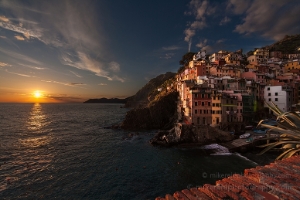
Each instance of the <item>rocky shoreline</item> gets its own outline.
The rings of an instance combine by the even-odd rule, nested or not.
[[[225,132],[207,125],[202,125],[198,126],[179,123],[176,123],[172,129],[165,131],[160,131],[149,141],[153,145],[157,145],[170,147],[171,146],[185,146],[204,145],[214,143],[220,143],[229,141],[235,138],[234,136],[228,132]]]

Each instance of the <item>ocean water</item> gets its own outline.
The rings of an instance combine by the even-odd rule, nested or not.
[[[156,131],[133,132],[129,131],[108,129],[104,127],[121,122],[124,118],[127,110],[118,105],[104,104],[0,104],[0,199],[119,199],[151,199],[186,188],[198,186],[208,183],[213,184],[217,180],[236,173],[241,174],[244,169],[256,166],[254,162],[234,154],[224,153],[223,147],[220,155],[216,154],[212,155],[204,148],[196,148],[190,149],[153,147],[148,142],[154,135]]]

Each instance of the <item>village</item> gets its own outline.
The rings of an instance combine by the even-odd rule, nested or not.
[[[260,119],[272,118],[272,113],[265,104],[273,102],[280,110],[286,112],[295,110],[299,101],[300,89],[300,60],[299,62],[300,54],[284,54],[279,51],[271,51],[266,48],[258,48],[251,52],[251,55],[244,55],[242,49],[235,52],[220,51],[207,56],[205,51],[201,51],[194,55],[192,60],[188,64],[177,76],[177,91],[179,92],[178,113],[179,122],[187,124],[202,125],[206,125],[228,131],[244,130],[245,128],[255,124]]]

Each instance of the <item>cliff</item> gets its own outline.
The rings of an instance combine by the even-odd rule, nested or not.
[[[151,102],[146,106],[141,108],[136,108],[131,110],[126,113],[125,119],[121,125],[121,128],[126,129],[132,130],[149,129],[168,129],[172,128],[177,119],[176,116],[177,108],[178,92],[172,91],[157,96],[156,99]]]
[[[125,107],[135,107],[133,108],[142,107],[146,107],[153,99],[154,101],[155,96],[159,93],[157,89],[163,87],[164,87],[164,83],[167,84],[166,81],[168,82],[168,80],[175,79],[176,73],[168,72],[164,74],[162,74],[160,75],[155,78],[152,79],[142,88],[133,96],[127,98],[127,103],[126,101]]]
[[[278,41],[271,45],[264,47],[269,49],[272,51],[282,51],[282,53],[288,54],[298,53],[300,52],[299,47],[300,49],[300,34],[296,34],[298,35],[286,35],[282,40]]]
[[[161,131],[156,134],[150,141],[151,144],[156,145],[166,146],[181,145],[189,145],[193,144],[202,145],[213,143],[217,143],[229,141],[233,139],[234,137],[233,135],[229,133],[212,127],[207,125],[199,125],[197,126],[178,123],[171,130],[167,131]]]

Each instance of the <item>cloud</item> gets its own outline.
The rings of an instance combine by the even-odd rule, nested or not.
[[[220,39],[215,42],[218,44],[225,42],[225,39]]]
[[[179,47],[174,45],[172,46],[166,47],[162,47],[163,50],[168,51],[177,50],[181,48]]]
[[[43,29],[39,28],[38,26],[34,26],[34,28],[30,29],[23,26],[23,23],[21,27],[20,24],[21,23],[15,23],[11,21],[5,21],[1,22],[0,20],[0,27],[1,27],[8,30],[23,34],[23,36],[27,38],[27,39],[34,38],[38,39],[42,41],[42,35]]]
[[[10,65],[6,63],[0,62],[0,67],[3,67],[10,66]]]
[[[13,1],[3,0],[0,5],[8,10],[10,14],[9,21],[0,21],[0,27],[23,35],[15,38],[18,39],[36,39],[48,46],[56,47],[62,53],[60,63],[79,69],[89,71],[97,76],[106,78],[109,80],[115,80],[123,82],[125,79],[115,74],[120,72],[120,64],[115,61],[111,61],[109,57],[113,57],[111,53],[107,51],[107,39],[104,28],[101,25],[102,20],[98,20],[96,14],[100,11],[88,4],[79,4],[67,1],[60,1],[56,4],[46,1],[37,1],[30,8],[24,1]],[[18,55],[14,55],[10,52],[11,57],[21,57]],[[73,73],[75,76],[79,77],[77,73]],[[38,12],[42,9],[44,13]],[[68,54],[64,52],[72,52]],[[94,55],[97,51],[97,56]]]
[[[298,16],[300,12],[300,5],[297,0],[281,1],[268,1],[254,0],[247,9],[245,7],[246,13],[244,20],[243,18],[243,23],[237,25],[235,29],[236,32],[247,35],[252,34],[256,34],[261,35],[266,38],[277,40],[282,39],[284,35],[291,34],[296,34],[300,32],[300,18],[294,16]],[[236,7],[240,5],[241,1],[232,1],[230,2],[234,9],[233,10],[236,14],[240,13],[240,10],[236,10]]]
[[[226,24],[232,20],[226,16],[220,21],[219,25],[221,25],[221,26]]]
[[[13,36],[18,40],[23,41],[25,40],[25,38],[19,35],[15,35],[17,36]]]
[[[208,40],[207,39],[203,40],[203,41],[198,43],[198,44],[195,45],[200,48],[201,48],[202,52],[204,50],[209,53],[212,53],[213,49],[213,47],[209,45],[207,45]]]
[[[34,59],[24,55],[18,53],[3,49],[0,46],[0,52],[1,52],[14,59],[21,61],[22,63],[25,62],[30,63],[36,65],[40,65],[40,66],[44,65],[40,62]]]
[[[0,21],[7,22],[9,22],[9,19],[4,16],[0,16]]]
[[[69,71],[77,77],[80,78],[82,78],[82,76],[72,71]]]
[[[87,84],[81,83],[66,83],[69,85],[74,86],[78,86],[85,85]]]
[[[190,28],[189,28],[184,31],[185,35],[184,41],[185,40],[187,42],[191,41],[191,39],[195,34],[196,31]]]
[[[184,31],[185,36],[184,41],[188,42],[189,45],[188,50],[189,52],[190,50],[192,41],[192,37],[195,35],[197,30],[200,30],[206,27],[207,25],[206,20],[207,16],[209,16],[215,13],[216,9],[215,7],[211,6],[207,0],[202,1],[200,0],[191,0],[189,4],[189,10],[184,13],[187,15],[191,15],[195,18],[193,22],[187,24],[187,28]]]
[[[102,83],[97,84],[101,86],[106,86],[108,84]]]
[[[19,73],[11,72],[7,70],[5,70],[6,72],[12,74],[24,77],[29,77],[27,78],[32,77],[36,77],[34,76],[33,76],[25,74]]]
[[[72,87],[75,86],[82,86],[87,84],[84,83],[76,83],[72,82],[70,83],[66,82],[62,82],[51,80],[41,80],[42,82],[53,83],[63,85]]]
[[[21,63],[17,63],[18,65],[29,68],[38,70],[42,70],[46,69],[46,68],[34,66]]]
[[[116,62],[112,61],[114,62],[110,62],[109,65],[109,69],[114,72],[119,72],[120,70],[120,65]]]
[[[112,81],[116,81],[125,82],[125,79],[120,77],[116,75],[114,75],[110,77],[107,77],[108,80]]]
[[[169,59],[173,57],[175,54],[173,53],[167,53],[163,56],[159,58],[168,59]]]
[[[250,4],[252,0],[242,0],[244,1],[238,0],[229,0],[227,7],[227,10],[231,11],[235,14],[239,15],[244,13],[249,7]]]
[[[77,68],[78,69],[89,71],[93,73],[97,76],[106,78],[111,81],[114,80],[123,82],[126,80],[116,75],[111,75],[108,71],[104,69],[105,64],[98,61],[92,58],[88,55],[82,52],[78,52],[74,55],[68,54],[64,54],[62,57],[62,61],[64,65],[66,65]],[[120,71],[119,63],[115,62],[110,62],[109,65],[108,69],[114,72],[116,72]]]

